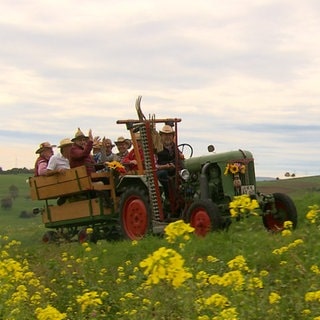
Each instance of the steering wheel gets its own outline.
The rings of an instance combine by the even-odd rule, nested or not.
[[[193,148],[190,144],[184,143],[180,144],[178,146],[179,151],[184,155],[186,159],[191,158],[193,154]]]

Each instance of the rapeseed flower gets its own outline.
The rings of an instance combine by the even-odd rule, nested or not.
[[[144,273],[147,277],[146,285],[157,284],[161,281],[165,281],[171,284],[175,287],[179,287],[183,284],[185,280],[192,277],[192,275],[184,266],[184,260],[181,255],[174,250],[163,247],[161,247],[150,255],[139,264],[140,268],[145,269]]]
[[[275,304],[280,302],[281,297],[278,293],[274,292],[271,292],[269,295],[269,303],[271,304]]]
[[[254,210],[259,208],[259,204],[257,200],[255,199],[251,199],[249,195],[245,194],[243,195],[233,197],[235,198],[229,204],[229,206],[231,217],[237,218],[238,217],[246,217],[250,215],[257,215],[257,214]]]
[[[191,238],[189,234],[194,232],[195,229],[188,224],[186,224],[183,220],[179,220],[177,221],[169,224],[165,227],[164,232],[165,230],[166,240],[170,243],[175,243],[178,239],[181,243],[182,239],[183,241],[187,241]]]
[[[48,307],[42,308],[40,307],[35,310],[36,318],[38,320],[61,320],[66,319],[67,315],[64,313],[60,313],[57,309],[50,305],[46,306]]]
[[[87,308],[92,307],[94,307],[102,304],[102,300],[101,299],[96,291],[88,291],[90,292],[85,292],[82,296],[78,295],[76,299],[76,300],[81,306],[81,311],[84,312],[85,312]]]

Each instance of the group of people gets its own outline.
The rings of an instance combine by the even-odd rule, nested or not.
[[[66,138],[61,140],[58,146],[50,144],[49,142],[42,142],[36,152],[38,156],[35,163],[35,176],[51,175],[62,172],[68,169],[80,166],[85,165],[87,170],[88,175],[96,171],[97,166],[106,162],[117,161],[121,162],[128,153],[131,146],[131,141],[120,136],[114,145],[110,139],[103,138],[102,140],[98,137],[93,137],[91,128],[89,131],[88,136],[84,135],[79,127],[73,139]],[[60,153],[54,154],[53,147],[57,147],[60,149]],[[112,149],[116,144],[118,148],[118,153],[113,153]]]
[[[48,142],[42,142],[36,152],[38,157],[35,163],[35,176],[50,175],[60,173],[68,169],[80,166],[85,165],[87,170],[88,175],[99,170],[99,165],[103,166],[105,162],[119,161],[129,171],[136,170],[138,166],[136,157],[131,140],[120,136],[113,144],[111,139],[105,138],[93,137],[91,128],[87,136],[78,128],[73,139],[66,138],[61,140],[58,146],[52,145]],[[165,125],[159,132],[162,148],[155,153],[155,163],[159,180],[163,184],[165,195],[168,196],[168,182],[169,176],[174,174],[177,165],[183,167],[182,161],[184,157],[175,145],[174,140],[175,133],[171,125]],[[143,161],[143,155],[139,131],[135,136],[137,143],[141,160]],[[61,151],[55,155],[53,151],[53,147],[58,147]],[[112,149],[117,146],[118,152],[114,153]],[[176,163],[176,155],[178,151],[178,159],[179,163]]]

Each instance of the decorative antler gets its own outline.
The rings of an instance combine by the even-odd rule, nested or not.
[[[141,105],[140,105],[142,97],[143,96],[138,96],[138,98],[136,100],[135,106],[138,116],[139,120],[142,121],[146,120],[146,118],[141,109]]]

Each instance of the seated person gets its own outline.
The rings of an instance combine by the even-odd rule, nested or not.
[[[73,143],[69,138],[64,138],[66,139],[61,140],[59,145],[58,148],[60,148],[60,153],[53,155],[50,159],[47,168],[46,175],[52,175],[58,173],[60,173],[68,169],[70,169],[69,156],[70,158],[70,150]]]
[[[115,160],[121,163],[122,163],[123,159],[127,156],[132,145],[131,140],[125,138],[121,136],[117,139],[118,140],[114,142],[117,147],[118,151],[117,156]]]
[[[47,166],[49,161],[49,160],[54,153],[52,148],[57,146],[56,145],[52,145],[48,142],[44,142],[42,143],[41,143],[38,149],[35,153],[39,155],[35,163],[35,170],[34,175],[37,176],[46,175]]]
[[[135,151],[133,148],[122,160],[122,164],[126,167],[127,173],[133,172],[138,170],[138,163],[136,158]],[[142,163],[144,163],[144,156],[142,148],[140,133],[138,132],[134,134],[138,145],[138,151],[140,155],[140,160],[141,158]]]
[[[161,140],[163,146],[163,150],[157,153],[157,176],[163,187],[166,198],[169,199],[169,177],[175,175],[176,169],[180,169],[183,168],[183,163],[184,157],[182,153],[178,149],[174,141],[174,136],[175,134],[171,126],[166,125],[159,131]],[[176,163],[176,154],[178,151],[178,163]]]
[[[116,154],[112,152],[112,148],[113,149],[115,145],[113,144],[112,143],[111,139],[107,138],[103,138],[101,146],[101,162],[106,163],[104,162],[108,162],[117,161],[118,158]]]
[[[71,140],[73,144],[70,151],[70,167],[73,168],[80,166],[85,165],[87,170],[88,175],[96,171],[95,166],[95,162],[93,157],[91,153],[93,146],[94,142],[98,141],[98,137],[93,138],[92,131],[90,128],[88,136],[85,136],[79,128],[75,135],[75,137]]]

